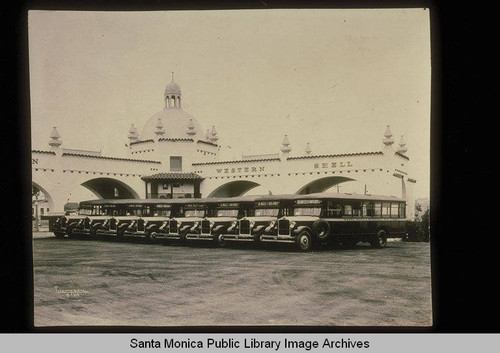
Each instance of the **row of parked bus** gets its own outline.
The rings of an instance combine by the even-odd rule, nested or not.
[[[180,199],[105,199],[80,202],[78,214],[64,216],[57,219],[53,230],[56,237],[84,237],[97,238],[106,237],[120,239],[139,237],[164,243],[175,242],[188,244],[192,241],[209,241],[221,247],[229,242],[246,242],[258,245],[267,242],[294,244],[299,251],[309,251],[314,246],[324,244],[351,246],[359,242],[368,242],[373,247],[380,248],[385,247],[388,238],[401,238],[405,236],[406,205],[405,200],[394,197],[350,194],[317,193],[302,195],[283,195],[245,196],[226,198]]]

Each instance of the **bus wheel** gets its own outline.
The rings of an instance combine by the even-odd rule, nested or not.
[[[262,247],[263,243],[261,240],[262,234],[262,232],[259,232],[253,236],[253,240],[254,246],[258,248]]]
[[[124,239],[125,228],[121,228],[123,229],[118,229],[117,234],[117,238],[120,239]]]
[[[303,252],[310,251],[312,247],[312,238],[310,232],[307,230],[303,230],[303,231],[299,233],[296,237],[295,242],[296,245],[298,250]]]
[[[313,226],[315,230],[317,238],[321,241],[323,241],[327,239],[330,232],[330,225],[325,221],[316,221]]]
[[[153,232],[147,232],[146,234],[146,238],[150,240],[152,242],[156,243],[157,241],[157,232],[155,231],[151,231]]]
[[[387,236],[385,231],[384,230],[380,230],[376,236],[370,243],[372,248],[384,248],[387,244]]]
[[[214,244],[220,247],[223,247],[225,245],[224,238],[222,233],[214,233],[213,236],[213,240]]]
[[[66,230],[66,233],[70,239],[71,238],[74,236],[73,231],[76,226],[76,224],[74,224],[69,226],[68,226]]]

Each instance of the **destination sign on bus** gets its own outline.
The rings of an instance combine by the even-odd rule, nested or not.
[[[296,204],[299,205],[313,205],[320,204],[321,202],[321,200],[296,200]]]

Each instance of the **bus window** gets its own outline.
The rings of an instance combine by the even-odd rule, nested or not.
[[[351,217],[352,215],[352,206],[350,205],[344,205],[344,209],[343,216],[346,217]]]
[[[361,214],[362,206],[361,202],[354,202],[352,206],[352,215],[355,217],[361,217],[362,213]]]
[[[332,217],[336,218],[341,217],[341,205],[337,203],[335,205],[333,202],[329,201],[328,200],[326,212],[326,217]]]
[[[382,205],[382,216],[383,218],[387,218],[390,217],[390,203],[388,202],[383,202]]]
[[[374,217],[381,217],[382,213],[382,203],[380,202],[375,202],[374,205]]]
[[[321,208],[317,207],[299,207],[294,209],[294,216],[314,216],[319,217],[321,212]]]
[[[405,210],[406,212],[405,204],[401,202],[400,204],[399,202],[399,216],[400,218],[404,218],[406,217]]]
[[[363,216],[368,217],[373,217],[374,215],[374,203],[372,202],[364,202],[363,205]]]
[[[392,204],[391,202],[391,218],[398,218],[399,214],[398,215],[399,211],[398,203],[393,202]]]

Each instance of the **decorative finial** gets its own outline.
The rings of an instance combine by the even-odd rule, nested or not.
[[[390,129],[390,125],[387,125],[384,135],[384,139],[382,141],[386,147],[391,147],[394,142],[394,140],[392,137],[392,133]]]
[[[60,138],[60,136],[55,126],[53,129],[50,135],[49,145],[54,148],[55,148],[59,147],[62,143],[62,141]]]
[[[192,136],[196,134],[195,126],[192,119],[190,119],[187,126],[186,134]]]
[[[308,141],[305,149],[305,153],[308,154],[312,153],[311,152],[311,149],[310,144]]]
[[[287,135],[284,135],[284,140],[283,138],[282,144],[281,151],[285,154],[290,152],[291,150],[290,143]]]
[[[407,152],[408,148],[406,147],[406,143],[402,134],[401,137],[399,144],[399,147],[397,151],[398,152],[402,154],[405,154]]]
[[[161,118],[158,118],[156,125],[155,124],[156,129],[155,134],[157,134],[159,136],[165,134],[164,126],[161,120]]]
[[[212,126],[212,129],[210,133],[210,138],[209,138],[211,142],[216,143],[217,143],[218,139],[217,133],[215,129],[215,126]]]
[[[137,141],[139,139],[139,135],[135,126],[133,125],[135,124],[131,124],[131,126],[129,130],[128,139],[132,142]]]

